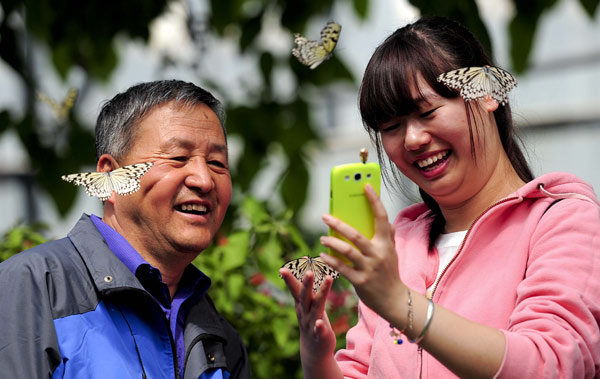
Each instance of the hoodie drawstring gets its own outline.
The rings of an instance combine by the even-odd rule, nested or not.
[[[543,183],[538,184],[538,189],[545,195],[549,197],[557,200],[564,199],[571,199],[573,198],[582,200],[587,201],[599,207],[600,205],[593,200],[589,197],[578,193],[569,192],[565,193],[553,193],[546,190]]]

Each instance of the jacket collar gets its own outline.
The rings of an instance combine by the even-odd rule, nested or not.
[[[136,278],[131,272],[108,247],[105,241],[91,220],[89,215],[83,214],[74,227],[69,233],[68,237],[78,251],[89,271],[98,290],[102,292],[112,289],[121,288],[129,288],[144,289]]]

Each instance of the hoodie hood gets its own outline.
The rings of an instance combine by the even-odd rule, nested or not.
[[[578,198],[593,203],[600,208],[600,202],[591,185],[572,174],[561,172],[552,172],[538,177],[527,183],[511,196],[516,196],[522,199],[527,198],[533,199],[540,198],[551,198],[555,199]],[[408,221],[414,221],[429,216],[430,209],[422,202],[407,207],[400,212],[397,216],[394,223],[396,225]]]
[[[556,199],[577,198],[594,203],[600,207],[600,203],[591,185],[587,182],[583,181],[573,174],[560,172],[553,172],[541,176],[529,182],[519,189],[515,194],[520,197],[525,198],[541,198],[548,197]]]

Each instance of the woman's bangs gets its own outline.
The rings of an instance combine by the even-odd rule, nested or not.
[[[378,130],[380,125],[396,117],[409,114],[417,108],[417,103],[410,90],[416,86],[418,75],[418,71],[406,63],[401,61],[398,56],[386,56],[376,68],[371,63],[365,74],[360,93],[360,109],[364,124],[367,128]]]

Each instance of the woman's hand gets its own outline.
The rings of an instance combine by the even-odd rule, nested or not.
[[[327,276],[316,295],[313,289],[314,275],[312,271],[307,272],[304,276],[302,282],[298,281],[287,268],[281,268],[280,273],[295,300],[295,308],[299,324],[300,332],[300,350],[305,377],[309,377],[308,372],[311,372],[313,368],[318,368],[328,366],[324,362],[333,361],[333,354],[335,350],[336,340],[335,334],[328,319],[325,309],[326,300],[333,281],[331,277]]]
[[[402,305],[406,303],[407,291],[399,276],[397,255],[394,243],[394,227],[389,223],[387,213],[381,201],[371,185],[367,184],[365,188],[365,192],[373,210],[375,231],[373,238],[370,240],[350,226],[330,215],[324,215],[323,219],[326,224],[353,243],[356,247],[340,239],[330,236],[321,236],[321,243],[325,246],[333,249],[350,260],[354,264],[350,266],[332,256],[324,253],[320,256],[325,262],[346,277],[353,285],[360,299],[371,309],[387,320],[393,320],[400,310],[405,309]]]

